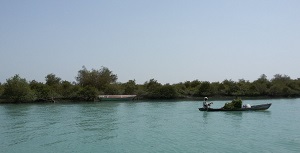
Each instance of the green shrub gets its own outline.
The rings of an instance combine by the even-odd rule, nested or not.
[[[224,107],[222,108],[227,109],[233,109],[234,108],[233,103],[229,102],[230,103],[225,103]]]
[[[240,108],[242,107],[242,100],[240,99],[236,99],[232,100],[232,102],[228,103],[225,104],[223,108],[225,109],[229,109]]]
[[[234,99],[232,102],[234,106],[234,108],[241,108],[242,106],[242,100],[240,99]]]
[[[31,102],[35,100],[36,98],[36,97],[33,91],[31,90],[29,85],[26,79],[22,78],[18,75],[14,75],[16,76],[9,78],[11,79],[7,79],[7,83],[4,84],[4,86],[3,97],[7,100],[13,102]]]

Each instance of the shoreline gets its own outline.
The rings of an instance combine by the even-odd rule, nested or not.
[[[109,101],[105,101],[97,100],[91,101],[77,100],[58,98],[53,101],[51,100],[47,101],[41,101],[21,102],[12,102],[8,100],[2,99],[0,99],[0,104],[40,104],[59,103],[86,103],[105,102],[145,102],[143,101],[152,102],[164,102],[183,101],[203,101],[203,97],[187,97],[189,98],[185,98],[165,99],[149,99],[143,98],[131,100],[122,101],[124,100]],[[243,100],[263,100],[282,99],[295,99],[300,98],[300,97],[270,97],[266,96],[256,97],[239,97],[231,96],[228,96],[224,97],[209,97],[209,101],[221,101],[232,100],[236,98],[240,98]]]

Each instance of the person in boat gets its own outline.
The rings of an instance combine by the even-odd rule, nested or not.
[[[210,105],[214,103],[212,102],[208,102],[208,98],[206,97],[204,97],[203,108],[210,108]]]

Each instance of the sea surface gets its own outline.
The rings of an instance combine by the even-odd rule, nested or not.
[[[257,104],[272,103],[272,106],[266,111],[248,112],[199,112],[198,107],[202,106],[202,102],[198,101],[182,101],[130,102],[101,102],[83,103],[85,102],[71,103],[25,104],[0,104],[0,153],[91,153],[95,152],[102,153],[198,153],[205,152],[240,153],[246,152],[285,153],[300,153],[300,99],[277,99],[275,100],[244,100],[243,103],[252,105]],[[227,101],[214,101],[213,107],[222,107]]]

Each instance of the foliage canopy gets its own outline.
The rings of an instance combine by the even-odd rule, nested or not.
[[[124,83],[117,82],[118,76],[104,66],[97,70],[96,69],[88,70],[83,66],[76,77],[76,82],[71,83],[58,77],[54,73],[48,74],[45,78],[45,83],[33,80],[28,83],[25,78],[21,78],[18,74],[8,79],[4,84],[0,84],[0,98],[13,102],[27,102],[36,100],[41,101],[49,101],[49,99],[76,100],[92,101],[96,99],[99,94],[110,94],[114,95],[119,94],[134,94],[140,98],[151,99],[165,99],[188,98],[194,98],[206,96],[215,97],[296,97],[300,97],[300,79],[291,79],[288,75],[275,74],[273,79],[268,80],[266,75],[262,75],[256,80],[252,82],[242,79],[236,82],[232,80],[225,80],[221,82],[212,82],[195,80],[193,81],[187,81],[174,84],[160,84],[156,79],[151,79],[143,84],[136,84],[135,80],[129,80],[128,82]],[[233,102],[225,106],[229,108],[241,105]]]
[[[7,79],[6,84],[5,82],[4,87],[3,96],[7,99],[13,102],[29,102],[34,100],[35,98],[35,96],[30,87],[26,79],[22,78],[18,75],[15,75],[15,76],[9,79]]]
[[[82,68],[83,69],[78,71],[78,74],[76,78],[78,84],[83,87],[85,86],[89,86],[97,88],[99,91],[103,91],[111,84],[116,82],[118,78],[117,75],[112,73],[108,68],[104,67],[98,70],[93,69],[88,71],[84,65]]]

